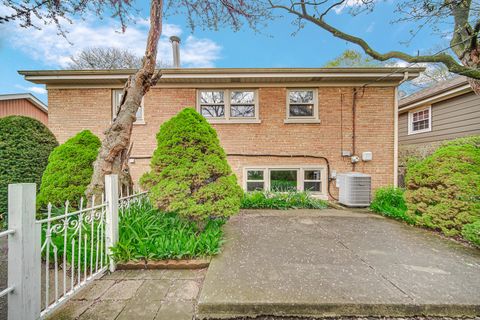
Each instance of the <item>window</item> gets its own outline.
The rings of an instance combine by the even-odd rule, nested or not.
[[[284,122],[297,122],[301,123],[310,122],[319,122],[318,116],[317,91],[314,89],[291,89],[287,91],[287,118]]]
[[[217,122],[224,123],[235,122],[256,123],[260,122],[258,118],[258,102],[256,90],[241,90],[235,89],[229,90],[227,89],[223,90],[200,90],[198,93],[198,110],[205,118],[211,122]]]
[[[304,191],[317,192],[321,192],[322,188],[321,183],[321,170],[304,170]]]
[[[120,105],[123,93],[123,90],[113,90],[113,94],[112,103],[113,101],[112,110],[112,119],[113,121],[116,117]],[[135,124],[144,124],[144,101],[142,97],[142,100],[141,105],[137,111]]]
[[[257,168],[246,168],[244,171],[244,189],[247,191],[255,191],[262,190],[276,192],[307,191],[313,194],[326,195],[326,189],[323,179],[325,178],[324,173],[326,168],[315,166],[306,165],[304,166],[295,167],[283,166],[277,166]]]
[[[249,191],[253,191],[264,190],[265,185],[264,176],[264,170],[248,170],[247,173],[246,186],[246,190]]]
[[[409,119],[408,128],[408,134],[413,134],[431,131],[431,107],[429,107],[412,111],[410,111],[408,115]]]

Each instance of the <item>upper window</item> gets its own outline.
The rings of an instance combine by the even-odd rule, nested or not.
[[[317,91],[314,89],[291,89],[287,91],[287,118],[285,122],[318,122],[318,114]]]
[[[412,111],[410,111],[408,115],[409,119],[408,128],[408,134],[413,134],[431,131],[431,107],[429,107]]]
[[[200,90],[198,93],[198,111],[211,122],[258,122],[258,102],[256,90],[244,90],[234,89],[230,90],[226,89],[216,90]]]
[[[112,119],[113,121],[116,117],[122,99],[123,91],[124,90],[113,90],[113,96],[112,103],[113,101],[112,110]],[[144,122],[144,101],[142,97],[142,100],[141,105],[138,109],[136,115],[136,119],[135,123],[138,124],[143,124]]]

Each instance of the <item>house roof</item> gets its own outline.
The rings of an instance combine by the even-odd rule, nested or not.
[[[46,104],[45,104],[33,95],[29,93],[19,93],[15,94],[0,94],[0,101],[8,100],[25,99],[32,103],[32,104],[43,112],[48,114],[48,108]]]
[[[428,88],[419,91],[404,98],[399,101],[399,113],[416,107],[421,105],[433,103],[451,98],[463,94],[473,91],[470,86],[466,77],[462,76],[458,76],[448,80],[440,82]]]
[[[163,69],[161,78],[158,84],[163,85],[205,84],[240,83],[287,83],[319,81],[359,83],[394,83],[398,84],[403,79],[412,79],[418,76],[425,68],[303,68],[178,68],[176,69]],[[125,69],[123,70],[23,70],[18,72],[27,80],[35,83],[44,84],[48,86],[71,85],[123,85],[128,77],[137,70]]]

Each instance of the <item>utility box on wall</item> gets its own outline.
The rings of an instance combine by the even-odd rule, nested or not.
[[[344,205],[350,207],[366,207],[370,205],[371,199],[371,176],[366,174],[354,172],[348,173],[337,174],[337,184],[339,188],[339,202]]]

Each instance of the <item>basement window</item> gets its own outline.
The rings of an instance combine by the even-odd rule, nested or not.
[[[260,167],[244,168],[244,188],[247,192],[254,191],[288,192],[301,191],[306,191],[313,194],[320,195],[326,195],[326,184],[324,183],[325,175],[325,167],[319,166],[303,165],[305,166],[282,166]]]
[[[217,89],[213,90],[199,90],[197,100],[197,109],[210,123],[259,123],[258,114],[258,99],[256,90],[248,89]]]
[[[288,123],[316,123],[320,122],[318,114],[318,95],[316,89],[288,89],[287,92],[287,116],[285,122]]]
[[[123,90],[113,90],[112,93],[112,121],[115,119],[119,109],[123,94]],[[145,124],[144,117],[144,100],[142,97],[141,105],[138,109],[136,115],[136,120],[133,124]]]
[[[419,109],[412,111],[410,111],[408,115],[408,134],[414,134],[431,131],[431,105],[426,108]]]

